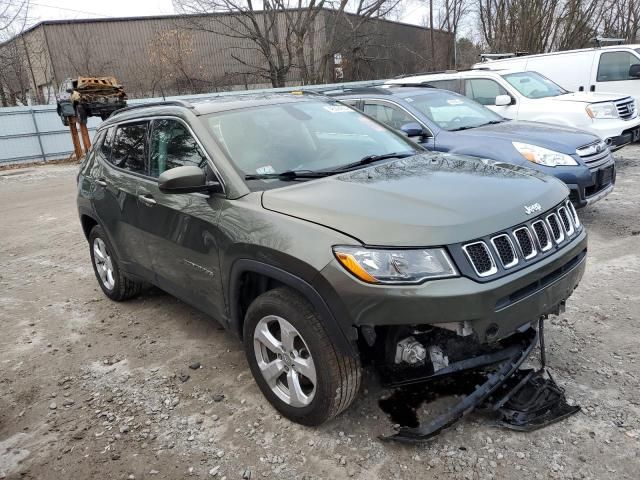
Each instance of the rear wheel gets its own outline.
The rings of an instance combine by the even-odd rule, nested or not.
[[[143,283],[132,280],[125,276],[121,271],[119,267],[117,258],[107,239],[101,226],[97,225],[91,230],[89,237],[90,253],[95,275],[102,290],[106,296],[115,301],[122,301],[136,296],[142,291]]]
[[[290,420],[306,425],[318,425],[341,413],[353,402],[359,390],[361,379],[361,371],[358,359],[342,354],[337,350],[328,336],[319,317],[307,300],[294,290],[284,287],[268,291],[257,298],[248,309],[244,326],[244,344],[249,365],[261,391],[274,407]]]

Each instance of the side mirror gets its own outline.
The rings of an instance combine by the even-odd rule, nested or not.
[[[509,95],[498,95],[495,100],[495,106],[508,106],[512,104],[513,100],[511,96]]]
[[[160,175],[158,181],[159,190],[164,193],[175,194],[201,192],[221,191],[221,185],[217,182],[207,182],[206,176],[202,169],[196,166],[181,166],[167,170]]]
[[[629,77],[638,78],[640,78],[640,64],[634,64],[629,67]]]
[[[412,122],[403,125],[400,129],[406,136],[411,137],[420,137],[425,135],[425,130],[421,125],[416,122]]]

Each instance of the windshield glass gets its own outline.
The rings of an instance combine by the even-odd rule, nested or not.
[[[332,170],[358,161],[369,155],[383,155],[396,152],[417,152],[417,147],[407,139],[347,106],[341,104],[316,101],[306,101],[263,106],[217,113],[206,117],[206,124],[238,169],[248,175],[264,175],[303,170],[307,171]]]
[[[504,118],[476,102],[463,96],[448,92],[435,90],[409,97],[403,99],[425,115],[440,127],[446,130],[453,131],[467,129],[498,122],[506,121]]]
[[[558,96],[568,93],[567,91],[546,77],[536,72],[521,72],[517,73],[503,75],[503,78],[524,96],[531,99],[535,99]]]

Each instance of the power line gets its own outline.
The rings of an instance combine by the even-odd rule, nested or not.
[[[97,16],[105,18],[113,18],[113,16],[80,10],[69,8],[51,5],[38,3],[30,1],[30,5],[57,10],[73,12],[74,13],[79,13],[85,15],[90,15]]]
[[[76,13],[106,18],[115,18],[112,16],[98,13],[58,6],[35,2],[31,1],[23,2],[18,2],[10,0],[7,3],[13,6],[21,6],[26,3],[27,8],[34,6],[51,9]]]

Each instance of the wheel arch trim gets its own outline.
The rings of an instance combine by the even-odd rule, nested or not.
[[[324,299],[313,286],[301,278],[278,267],[251,259],[236,259],[232,265],[228,283],[230,314],[230,329],[242,339],[242,330],[243,320],[240,309],[240,281],[242,274],[249,272],[264,275],[280,282],[298,292],[309,301],[320,316],[329,336],[338,350],[342,353],[353,357],[357,357],[357,352]]]

